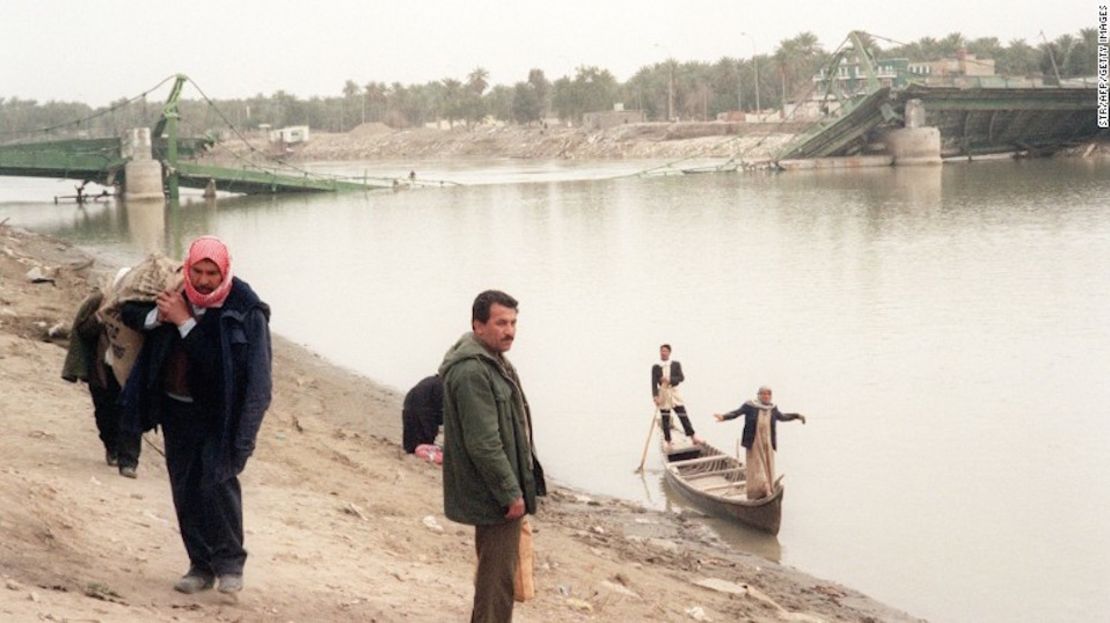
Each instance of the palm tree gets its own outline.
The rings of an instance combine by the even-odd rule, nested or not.
[[[781,41],[773,57],[778,65],[782,84],[782,96],[784,105],[788,95],[796,95],[800,85],[806,85],[820,63],[824,53],[815,34],[807,31],[786,40]]]
[[[943,55],[940,47],[940,43],[935,39],[931,37],[922,37],[917,43],[921,54],[920,61],[932,61],[939,60]]]
[[[940,52],[946,57],[954,57],[960,49],[964,48],[966,44],[966,39],[960,32],[953,32],[940,40],[939,44]]]
[[[1003,52],[1002,57],[997,67],[1000,74],[1015,76],[1027,76],[1039,72],[1039,55],[1036,49],[1031,46],[1023,39],[1014,39]]]
[[[488,82],[489,72],[481,67],[477,67],[468,75],[467,84],[467,89],[477,95],[481,96],[488,86]]]
[[[485,106],[482,96],[488,85],[488,71],[481,67],[476,67],[468,76],[465,93],[462,98],[462,108],[463,116],[466,120],[468,128],[484,119],[486,115]]]
[[[1056,60],[1060,68],[1061,76],[1066,77],[1077,75],[1082,72],[1082,62],[1078,63],[1074,63],[1072,59],[1074,53],[1079,52],[1081,56],[1083,51],[1075,49],[1082,45],[1082,41],[1069,34],[1063,34],[1056,39],[1054,43],[1056,48]]]
[[[448,121],[449,127],[453,127],[453,121],[463,118],[461,100],[462,83],[456,79],[450,78],[446,78],[441,81],[444,88],[442,95],[442,111],[444,116]]]

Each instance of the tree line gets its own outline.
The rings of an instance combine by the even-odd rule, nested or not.
[[[618,102],[626,109],[643,110],[648,120],[711,120],[724,111],[756,109],[778,109],[786,102],[805,98],[814,87],[812,78],[831,58],[812,32],[804,32],[780,42],[771,54],[761,54],[746,58],[725,56],[715,62],[666,60],[642,67],[622,84],[609,70],[595,66],[579,66],[573,74],[550,81],[542,69],[535,68],[513,85],[490,85],[488,71],[479,66],[463,78],[450,77],[421,84],[346,81],[338,95],[299,98],[281,89],[269,95],[213,101],[185,99],[179,103],[183,134],[225,130],[229,124],[242,130],[303,124],[322,131],[348,131],[362,123],[375,122],[394,128],[419,127],[429,123],[471,127],[491,117],[505,123],[536,124],[553,117],[568,123],[580,123],[585,112],[610,110]],[[862,37],[877,58],[906,58],[915,63],[954,57],[961,48],[981,59],[993,59],[998,75],[1044,78],[1049,85],[1059,78],[1093,76],[1096,72],[1097,30],[1090,28],[1033,45],[1019,38],[1004,45],[995,37],[968,39],[958,32],[939,39],[924,37],[911,43],[897,43],[869,36]],[[47,135],[63,137],[119,135],[128,128],[153,125],[161,111],[161,102],[122,99],[96,109],[82,103],[0,98],[0,141],[13,140],[39,128],[53,128]]]

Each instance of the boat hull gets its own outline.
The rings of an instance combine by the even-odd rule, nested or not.
[[[743,487],[743,466],[741,462],[709,446],[703,446],[695,453],[688,452],[664,454],[665,468],[665,478],[669,485],[694,504],[711,514],[735,520],[749,527],[775,535],[780,529],[784,487],[781,482],[781,477],[775,482],[774,491],[771,496],[757,500],[737,499],[743,496],[708,492],[694,483],[716,472],[729,471],[728,478],[737,483],[735,488],[740,491]],[[690,464],[692,458],[695,464]]]

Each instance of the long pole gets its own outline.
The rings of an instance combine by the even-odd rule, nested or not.
[[[672,58],[670,62],[670,67],[668,89],[668,123],[674,120],[673,108],[674,100],[674,66],[675,62]]]
[[[650,443],[651,438],[653,435],[656,424],[656,420],[658,416],[658,408],[653,413],[647,438],[644,447],[642,455],[641,462],[635,472],[638,473],[643,472],[644,466],[646,462],[646,458]]]
[[[737,110],[742,112],[743,108],[742,89],[741,75],[742,61],[739,59],[737,59],[737,86],[738,106]]]
[[[1060,76],[1053,51],[1051,46],[1042,29],[1039,34],[1040,34],[1045,44],[1046,51],[1048,52],[1058,87],[1060,83]]]
[[[760,97],[760,92],[759,83],[760,83],[758,67],[757,55],[755,51],[755,44],[753,38],[753,65],[754,71],[755,93],[757,114],[761,110]]]

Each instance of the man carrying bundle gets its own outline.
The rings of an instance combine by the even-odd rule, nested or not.
[[[255,439],[271,399],[271,344],[268,324],[270,309],[246,283],[232,276],[230,255],[222,240],[205,235],[191,243],[184,265],[184,289],[171,288],[159,293],[154,304],[127,303],[121,313],[127,325],[146,333],[143,349],[124,389],[125,422],[136,430],[162,425],[168,474],[181,535],[191,566],[173,588],[189,594],[212,588],[217,580],[222,593],[235,593],[243,588],[242,574],[247,554],[243,547],[242,497],[238,477],[255,448]]]

